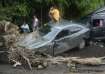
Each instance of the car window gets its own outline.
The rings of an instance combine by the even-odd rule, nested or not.
[[[63,30],[56,36],[55,40],[62,38],[69,35],[69,30]]]
[[[82,28],[77,26],[73,26],[66,28],[66,30],[62,30],[56,37],[55,39],[57,40],[58,39],[62,38],[66,36],[71,35],[80,31],[81,29],[82,31]]]
[[[56,35],[59,31],[60,30],[56,28],[52,28],[50,32],[49,32],[45,35],[42,37],[49,40],[52,40]]]
[[[104,26],[104,20],[102,19],[94,19],[92,25],[93,23],[93,27],[100,27]]]

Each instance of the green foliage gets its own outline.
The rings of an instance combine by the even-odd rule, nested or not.
[[[16,5],[16,8],[14,10],[17,15],[22,16],[28,16],[29,12],[30,12],[29,9],[26,4],[19,4],[21,5]]]
[[[102,7],[103,6],[104,6],[105,1],[103,0],[0,0],[0,20],[4,19],[9,20],[13,20],[14,15],[17,22],[17,18],[18,17],[20,17],[25,16],[30,18],[31,17],[32,19],[32,16],[30,15],[35,14],[37,13],[40,18],[40,19],[44,19],[44,21],[46,20],[45,17],[49,17],[48,16],[44,14],[48,14],[49,8],[51,4],[55,4],[55,5],[59,6],[60,10],[61,10],[61,14],[62,14],[64,18],[69,18],[69,19],[73,18],[75,19],[83,16],[90,13],[91,12],[92,12],[98,8]],[[18,20],[22,20],[20,19],[18,19]]]
[[[102,8],[100,7],[104,6],[104,2],[105,2],[104,0],[70,0],[69,7],[66,7],[65,11],[69,12],[64,14],[66,14],[67,17],[68,16],[70,18],[75,18],[73,19],[79,18],[88,14],[99,8]],[[69,15],[67,15],[67,14],[68,14]]]
[[[79,8],[81,12],[81,16],[83,16],[90,13],[91,12],[92,12],[98,8],[102,7],[103,5],[104,7],[104,0],[77,0],[76,3],[77,7],[78,5],[78,10]]]

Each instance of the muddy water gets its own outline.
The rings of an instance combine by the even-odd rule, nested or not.
[[[41,70],[38,70],[33,68],[33,70],[32,71],[28,70],[27,70],[22,67],[13,68],[11,65],[7,64],[0,64],[0,74],[105,74],[105,65],[91,66],[77,64],[76,67],[76,71],[71,73],[69,69],[66,65],[63,64],[59,65],[51,65],[45,69]],[[72,50],[68,52],[66,52],[62,55],[65,56],[69,56],[84,57],[82,58],[89,57],[100,57],[105,56],[105,48],[103,48],[95,46],[91,46],[89,47],[88,47],[82,50]]]
[[[11,65],[3,64],[1,65],[0,66],[0,74],[69,74],[72,72],[70,72],[69,68],[68,68],[64,65],[52,65],[48,67],[47,68],[42,70],[38,70],[34,69],[30,71],[25,69],[21,67],[15,68],[11,67]],[[89,66],[81,65],[77,65],[77,71],[73,72],[72,73],[75,74],[105,74],[105,65],[99,66]]]

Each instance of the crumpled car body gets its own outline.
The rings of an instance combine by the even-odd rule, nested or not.
[[[54,55],[64,52],[68,50],[76,47],[80,47],[81,49],[81,45],[83,46],[82,49],[84,46],[84,44],[80,44],[84,41],[84,39],[88,37],[87,34],[89,31],[89,29],[81,25],[69,22],[62,23],[58,22],[60,23],[52,24],[52,26],[50,22],[50,24],[51,28],[49,32],[41,37],[40,37],[35,40],[31,40],[31,41],[29,40],[23,44],[22,43],[18,43],[18,45],[23,46],[28,49],[35,51],[37,51],[44,52],[49,54]]]

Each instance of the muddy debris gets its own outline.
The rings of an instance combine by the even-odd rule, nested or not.
[[[38,35],[36,32],[30,33],[32,34],[27,34],[23,35],[19,33],[19,29],[17,25],[16,27],[16,25],[11,23],[12,22],[4,21],[0,21],[0,34],[1,32],[0,39],[0,55],[1,53],[5,53],[5,52],[9,54],[7,54],[8,62],[13,64],[13,67],[17,67],[19,65],[24,66],[28,65],[28,67],[31,71],[33,68],[31,67],[36,67],[38,69],[42,69],[46,68],[49,64],[65,64],[63,63],[67,64],[67,65],[70,69],[71,71],[75,71],[76,67],[75,69],[77,63],[79,64],[92,65],[96,65],[105,64],[103,61],[103,60],[105,57],[95,58],[97,57],[88,58],[72,57],[61,57],[63,56],[59,57],[60,56],[54,57],[49,55],[45,53],[39,52],[38,51],[36,52],[28,49],[24,47],[18,45],[17,43],[19,42],[23,43],[23,44],[27,42],[27,38],[29,37],[30,39],[28,40],[31,40],[36,37],[37,39]]]

